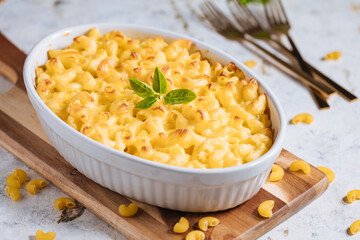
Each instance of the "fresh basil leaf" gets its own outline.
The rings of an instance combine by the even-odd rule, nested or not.
[[[270,1],[268,0],[227,0],[227,2],[230,2],[237,1],[242,4],[244,5],[248,5],[247,4],[252,2],[257,3],[261,3],[266,4]]]
[[[172,104],[176,104],[187,103],[192,101],[196,98],[196,94],[192,91],[187,89],[176,89],[167,93],[167,94],[164,98],[165,103]]]
[[[146,109],[150,107],[156,103],[158,99],[158,97],[156,96],[154,97],[149,97],[144,99],[136,104],[136,108],[141,109]]]
[[[267,4],[269,1],[270,0],[240,0],[240,2],[241,2],[245,5],[252,2],[257,3]]]
[[[158,67],[156,67],[154,74],[153,80],[153,84],[152,86],[155,92],[162,94],[166,93],[167,87],[167,81],[165,77]]]
[[[141,81],[134,78],[130,78],[130,83],[131,87],[136,94],[143,98],[145,98],[152,97],[156,95],[154,91],[152,90],[150,86],[149,86],[145,83]]]

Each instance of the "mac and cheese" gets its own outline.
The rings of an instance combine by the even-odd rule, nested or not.
[[[258,158],[268,151],[272,145],[273,140],[266,95],[259,92],[258,83],[255,79],[246,80],[243,72],[232,62],[224,66],[217,62],[212,64],[197,51],[191,51],[192,41],[180,39],[167,43],[160,37],[143,39],[130,39],[118,31],[112,31],[101,36],[97,29],[93,27],[87,34],[75,37],[73,42],[67,49],[48,50],[49,59],[44,66],[36,68],[36,89],[40,97],[53,112],[69,125],[86,136],[113,148],[150,160],[172,165],[193,168],[219,168],[239,165]],[[151,86],[154,70],[158,66],[166,78],[168,85],[167,92],[180,88],[192,90],[198,96],[195,100],[186,104],[169,105],[160,100],[153,106],[147,109],[136,109],[135,104],[142,100],[130,87],[129,78],[136,78]]]

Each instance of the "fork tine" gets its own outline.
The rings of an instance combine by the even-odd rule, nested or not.
[[[217,13],[214,13],[212,6],[207,3],[209,2],[204,1],[200,6],[200,8],[205,16],[206,18],[215,29],[218,30],[222,31],[224,29],[224,25],[222,21],[219,21],[222,19],[219,19],[217,15],[214,15]]]
[[[246,18],[246,13],[245,15],[242,8],[237,2],[232,5],[235,5],[235,8],[230,7],[230,11],[233,16],[237,22],[241,27],[245,32],[249,27],[253,27],[252,23],[250,22],[248,18]]]
[[[278,6],[278,1],[276,0],[269,0],[271,3],[271,8],[273,9],[274,15],[275,15],[277,24],[283,24],[281,12]]]
[[[270,14],[272,17],[274,24],[278,24],[278,20],[276,14],[274,10],[273,0],[269,0],[267,5],[268,5],[268,7]]]
[[[284,8],[281,0],[277,0],[279,8],[279,10],[281,13],[284,20],[284,24],[289,24],[288,18],[286,12]]]
[[[254,26],[256,29],[260,29],[260,26],[256,20],[255,16],[253,14],[246,5],[242,4],[243,8],[247,15],[248,16],[250,17],[251,21],[252,21]]]
[[[267,5],[265,1],[266,0],[263,0],[263,4],[265,15],[267,19],[270,24],[270,25],[274,25],[275,23],[275,21],[272,14],[271,15],[270,9],[268,5],[270,5],[270,1]]]
[[[244,33],[236,27],[232,21],[214,4],[212,0],[205,0],[202,5],[201,9],[206,17],[207,19],[216,31],[222,35],[228,38],[232,38],[236,37],[238,39],[242,39]]]
[[[269,23],[267,21],[266,15],[265,17],[264,14],[260,13],[260,11],[250,11],[253,13],[254,17],[254,18],[257,22],[260,27],[260,28],[264,29],[268,29],[269,27]]]
[[[214,4],[212,1],[207,1],[208,5],[212,8],[213,12],[217,15],[219,19],[224,20],[228,18],[219,10],[218,9]]]
[[[269,23],[267,22],[268,20],[261,10],[258,7],[255,11],[254,7],[257,5],[253,6],[254,5],[246,5],[242,4],[247,10],[250,16],[251,14],[252,18],[256,24],[259,29],[268,29],[269,27]]]
[[[250,10],[249,11],[248,7],[239,1],[236,1],[237,8],[242,10],[242,11],[244,14],[244,18],[249,20],[247,21],[250,22],[251,22],[252,28],[258,30],[260,29],[260,27],[254,16]]]
[[[204,1],[201,7],[202,10],[206,17],[210,23],[215,29],[216,31],[224,33],[235,30],[232,24],[228,18],[218,9],[212,1],[206,1],[208,0]]]
[[[284,24],[281,16],[281,12],[279,8],[277,3],[279,2],[276,0],[269,0],[270,4],[270,6],[272,9],[274,16],[276,20],[276,24]]]

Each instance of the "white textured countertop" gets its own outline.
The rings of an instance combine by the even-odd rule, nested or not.
[[[312,113],[316,121],[311,125],[289,125],[285,144],[285,148],[316,166],[326,166],[335,171],[336,179],[322,196],[310,205],[266,234],[260,239],[350,239],[345,231],[353,221],[360,219],[360,202],[345,204],[342,199],[350,189],[360,188],[360,100],[350,104],[337,95],[330,98],[331,110],[319,111],[305,88],[267,63],[263,63],[259,57],[237,43],[226,40],[208,27],[197,15],[199,1],[191,0],[182,1],[148,0],[98,1],[94,0],[82,1],[59,0],[55,1],[29,0],[7,0],[0,5],[0,31],[26,52],[42,37],[60,28],[73,25],[95,22],[113,22],[134,23],[158,27],[183,33],[206,42],[232,54],[242,61],[254,59],[260,63],[254,70],[265,79],[278,97],[282,104],[289,120],[296,114],[306,112]],[[360,1],[340,0],[285,0],[285,5],[293,28],[291,33],[305,58],[345,87],[360,97]],[[51,184],[46,190],[35,196],[29,196],[23,192],[23,199],[18,202],[12,202],[4,193],[6,176],[15,168],[23,168],[33,178],[39,176],[6,150],[0,146],[0,240],[32,239],[37,229],[56,232],[58,240],[73,239],[125,239],[118,232],[88,211],[71,223],[56,224],[58,213],[53,207],[53,200],[65,194]],[[339,60],[325,62],[320,59],[329,51],[340,50],[344,56]],[[0,90],[4,90],[7,84],[0,84]],[[351,238],[360,239],[360,235]]]

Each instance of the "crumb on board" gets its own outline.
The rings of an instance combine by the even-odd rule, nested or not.
[[[342,55],[340,51],[332,51],[334,52],[330,52],[326,54],[323,58],[323,60],[338,60],[341,56]]]
[[[64,34],[63,33],[63,37],[65,37],[69,35],[70,33],[69,32]]]

